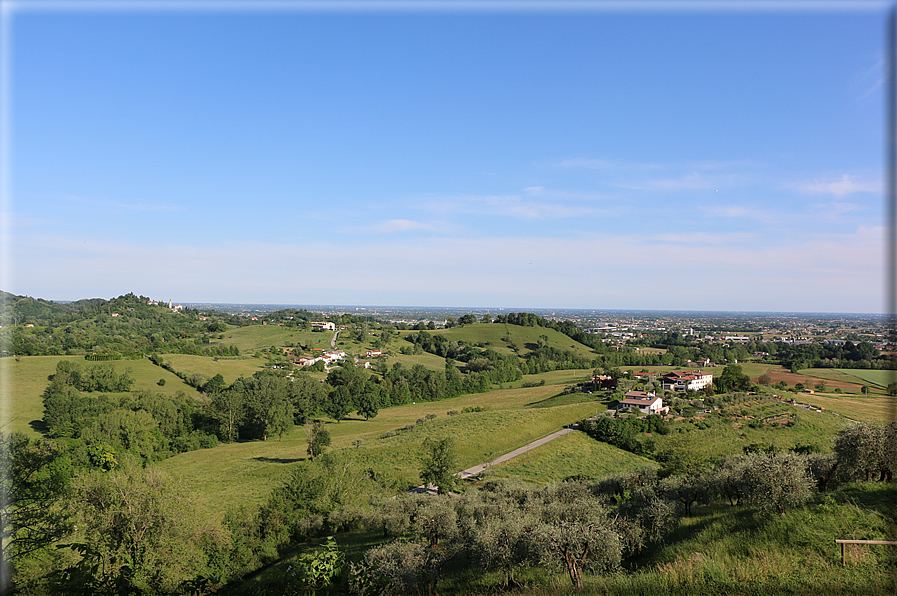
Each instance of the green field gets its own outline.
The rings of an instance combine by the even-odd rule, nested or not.
[[[311,348],[331,348],[330,343],[334,332],[327,331],[319,332],[305,331],[299,328],[274,325],[251,325],[245,327],[231,328],[223,333],[224,338],[216,342],[226,345],[234,345],[240,349],[241,353],[273,346],[283,346],[288,343],[305,345]]]
[[[800,408],[793,408],[797,416],[797,424],[791,428],[768,426],[756,429],[751,428],[745,424],[714,423],[712,428],[681,433],[677,432],[655,436],[657,453],[669,451],[701,460],[709,461],[726,454],[741,453],[744,447],[756,443],[775,446],[780,449],[788,449],[800,444],[815,445],[824,451],[830,451],[833,437],[850,422],[839,416],[824,412],[815,412]],[[750,408],[749,404],[735,406],[735,408]],[[681,428],[689,428],[690,423],[682,423]]]
[[[176,371],[186,373],[188,377],[193,374],[202,374],[207,380],[217,374],[221,374],[227,384],[231,384],[240,376],[249,377],[263,368],[266,363],[264,359],[249,357],[215,359],[211,357],[182,354],[163,354],[164,363],[170,364]],[[160,367],[155,368],[162,371]]]
[[[836,369],[838,372],[861,379],[859,382],[877,385],[882,388],[886,388],[891,383],[897,381],[897,371],[889,370],[853,369]]]
[[[499,464],[489,470],[495,476],[514,476],[530,482],[543,483],[557,482],[572,476],[581,475],[596,479],[644,468],[658,468],[657,463],[593,439],[581,432],[573,432],[515,458]]]
[[[852,420],[868,422],[887,422],[897,420],[897,398],[886,396],[867,397],[856,395],[825,393],[817,393],[812,395],[800,394],[796,397],[799,401],[822,407],[827,411],[833,412]]]
[[[327,426],[333,438],[333,449],[351,448],[353,440],[362,439],[361,446],[351,452],[368,466],[410,487],[417,483],[424,439],[450,437],[456,441],[460,470],[489,460],[557,430],[563,426],[594,413],[596,407],[604,408],[594,402],[565,405],[549,408],[525,408],[529,404],[544,400],[560,392],[558,387],[547,386],[527,389],[508,389],[432,402],[405,405],[381,410],[377,417],[369,421],[351,417],[339,423],[330,422]],[[302,429],[297,428],[281,440],[257,441],[224,445],[211,449],[188,452],[160,462],[159,466],[176,474],[191,488],[211,517],[219,517],[231,506],[237,503],[256,505],[264,501],[270,491],[288,471],[290,464],[305,458],[306,438]],[[382,438],[387,433],[413,424],[428,414],[437,414],[436,419],[388,438]],[[447,410],[459,410],[468,406],[487,406],[488,411],[447,416]]]
[[[118,371],[131,370],[131,375],[135,380],[132,391],[145,390],[172,396],[182,392],[195,398],[202,398],[197,391],[174,374],[151,363],[148,359],[111,361],[104,363],[86,362],[83,356],[23,356],[18,362],[13,358],[0,358],[0,371],[6,384],[2,398],[4,407],[2,423],[8,426],[8,430],[23,432],[31,436],[40,436],[31,423],[40,421],[43,416],[42,394],[49,381],[48,377],[55,373],[57,362],[64,360],[76,362],[87,368],[97,364],[111,364]],[[158,385],[159,379],[165,379],[165,386]]]
[[[584,358],[592,359],[597,356],[592,349],[555,330],[539,327],[527,327],[490,323],[492,324],[475,324],[430,331],[434,335],[442,335],[451,341],[465,341],[466,343],[492,349],[502,354],[513,354],[514,352],[502,338],[509,337],[511,342],[518,347],[517,355],[524,356],[531,351],[526,344],[538,345],[540,335],[547,335],[549,345],[558,349],[571,351]],[[409,333],[418,332],[402,332],[403,337]]]

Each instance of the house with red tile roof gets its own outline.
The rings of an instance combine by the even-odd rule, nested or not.
[[[713,379],[713,375],[699,370],[691,371],[672,371],[664,375],[662,381],[662,389],[670,391],[682,390],[680,391],[691,390],[698,391],[711,384]]]

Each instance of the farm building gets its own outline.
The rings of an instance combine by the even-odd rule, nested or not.
[[[691,371],[673,371],[664,375],[662,382],[662,388],[667,391],[674,390],[691,390],[698,391],[711,384],[713,379],[713,375],[697,370]]]
[[[656,396],[653,392],[637,391],[628,391],[625,395],[623,400],[616,406],[616,410],[618,411],[634,407],[644,414],[659,414],[668,412],[669,408],[663,406],[662,398]]]

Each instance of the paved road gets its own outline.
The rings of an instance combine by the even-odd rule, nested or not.
[[[578,425],[572,425],[530,443],[512,451],[500,456],[489,462],[472,467],[455,474],[462,480],[478,476],[490,467],[496,464],[501,463],[528,452],[532,449],[541,446],[562,436],[579,429]],[[408,491],[408,493],[420,493],[437,494],[437,488],[434,484],[426,487],[422,485]]]
[[[332,348],[334,348],[334,350],[336,346],[336,342],[339,332],[339,330],[336,330],[332,338],[331,343]]]

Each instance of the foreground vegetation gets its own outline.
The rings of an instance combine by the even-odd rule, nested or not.
[[[113,301],[37,306],[44,328],[13,328],[17,357],[0,359],[5,379],[12,379],[12,419],[6,418],[0,453],[12,500],[3,506],[1,556],[14,562],[16,590],[21,593],[110,594],[491,593],[511,587],[520,593],[886,593],[894,578],[894,548],[852,548],[850,566],[842,567],[834,538],[893,538],[897,426],[883,424],[894,404],[883,371],[869,368],[806,368],[806,364],[886,364],[864,346],[814,354],[780,346],[777,362],[763,358],[713,369],[715,385],[700,393],[666,394],[652,381],[633,378],[633,371],[664,372],[698,355],[742,358],[745,347],[698,346],[669,334],[638,350],[610,348],[573,327],[521,313],[481,322],[464,317],[446,329],[404,329],[346,316],[338,333],[312,330],[315,314],[292,310],[275,313],[265,325],[148,305],[131,295]],[[456,485],[450,473],[487,461],[575,422],[580,429]],[[672,413],[664,419],[613,410],[628,389],[657,390]],[[348,353],[342,363],[299,370],[291,359],[332,345]],[[406,495],[421,482],[433,482],[448,496]],[[762,378],[784,365],[800,372],[777,383]],[[616,389],[600,390],[591,380],[598,372],[616,379]],[[364,357],[371,347],[389,352],[389,356]]]

